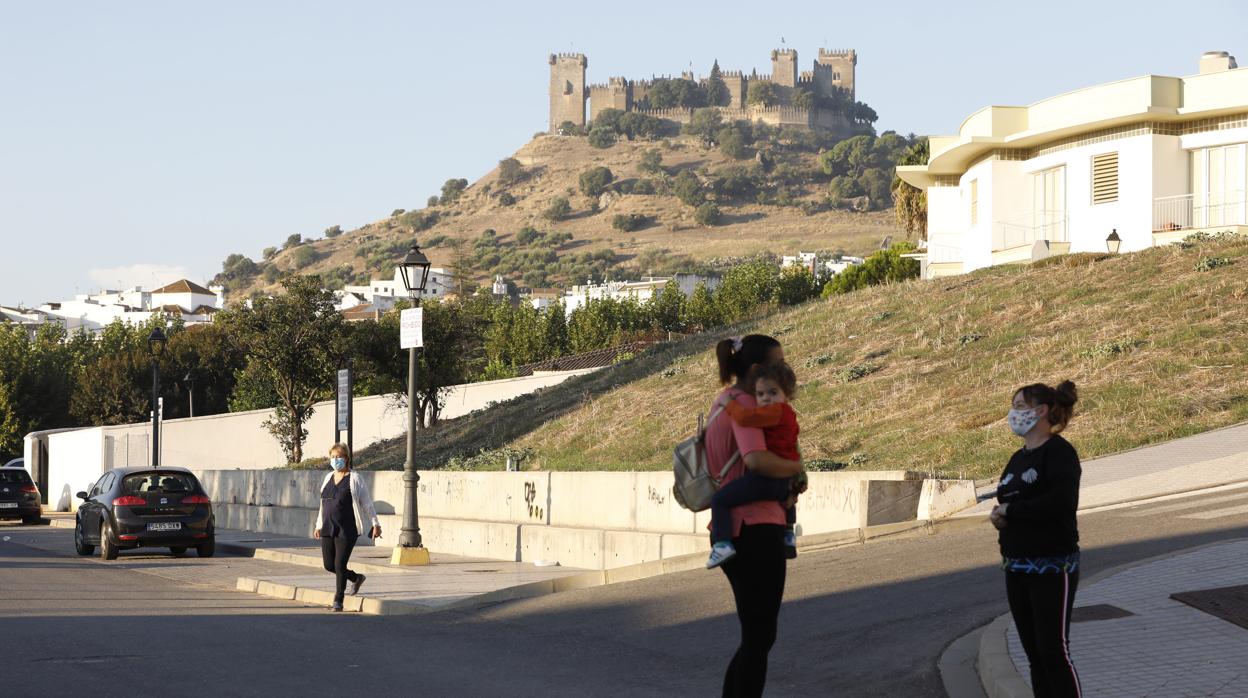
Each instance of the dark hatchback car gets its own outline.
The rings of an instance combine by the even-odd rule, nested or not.
[[[40,523],[42,513],[39,490],[25,469],[17,467],[0,468],[0,519],[21,519],[24,524]]]
[[[83,500],[77,512],[75,530],[75,548],[79,555],[92,555],[98,544],[102,559],[114,560],[120,550],[141,547],[166,547],[177,557],[193,546],[200,557],[211,557],[215,551],[215,523],[210,500],[195,476],[187,469],[172,467],[115,468],[103,474],[89,492],[80,492],[76,495]]]

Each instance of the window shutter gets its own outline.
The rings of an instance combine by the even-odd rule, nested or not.
[[[970,218],[971,226],[976,226],[978,223],[978,194],[977,179],[971,181],[970,186]]]
[[[1114,152],[1092,156],[1092,205],[1114,202],[1118,200],[1119,183],[1118,164],[1118,152]]]

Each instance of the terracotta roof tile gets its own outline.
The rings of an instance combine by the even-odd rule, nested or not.
[[[151,293],[190,293],[206,295],[215,295],[215,293],[186,279],[182,279],[155,290]]]

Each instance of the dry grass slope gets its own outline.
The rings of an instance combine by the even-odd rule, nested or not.
[[[1086,459],[1232,424],[1248,418],[1248,239],[1152,249],[1122,256],[1074,255],[1034,265],[992,268],[961,277],[878,287],[783,311],[733,330],[777,334],[801,381],[796,406],[801,416],[803,450],[807,458],[829,458],[870,469],[910,469],[971,478],[994,475],[1018,444],[1003,423],[1012,390],[1028,382],[1074,379],[1082,397],[1068,435]],[[693,339],[651,355],[422,435],[443,454],[509,445],[535,449],[538,455],[529,466],[551,469],[662,469],[668,467],[671,444],[686,436],[716,391],[711,337]],[[1234,263],[1201,270],[1203,259],[1225,257]],[[486,429],[500,438],[482,438]]]

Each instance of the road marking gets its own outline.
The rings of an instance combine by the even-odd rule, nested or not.
[[[1248,492],[1241,492],[1235,494],[1218,497],[1204,498],[1192,498],[1187,501],[1166,506],[1152,507],[1138,511],[1126,512],[1125,516],[1135,517],[1181,511],[1187,509],[1213,504],[1242,499],[1248,496]]]
[[[1187,519],[1199,519],[1206,520],[1244,514],[1248,514],[1248,504],[1242,506],[1225,508],[1191,514],[1180,517]]]
[[[1134,500],[1110,504],[1090,506],[1077,510],[1080,516],[1088,514],[1127,509],[1135,509],[1141,506],[1157,503],[1191,498],[1215,493],[1248,488],[1248,482],[1236,482],[1227,484],[1170,494],[1154,496],[1144,496]],[[955,516],[987,516],[987,511],[972,514],[968,512],[964,512]]]

